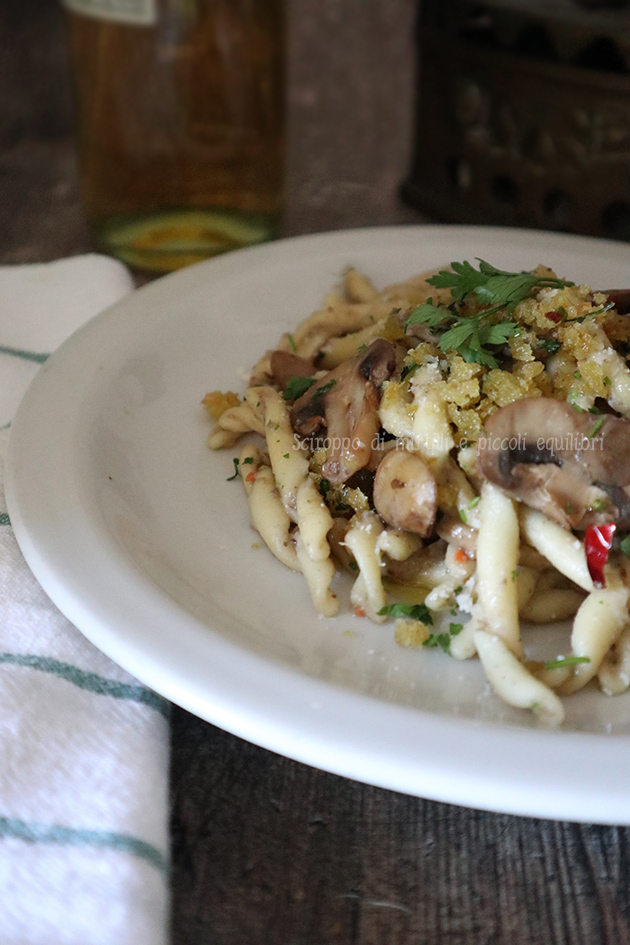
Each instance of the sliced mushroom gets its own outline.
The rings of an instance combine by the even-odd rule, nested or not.
[[[385,559],[385,574],[398,584],[427,588],[431,589],[443,583],[448,577],[448,566],[445,560],[446,552],[449,546],[441,538],[422,548],[403,561],[398,561],[391,559]]]
[[[432,532],[437,510],[437,485],[432,472],[422,458],[417,454],[402,450],[391,450],[381,461],[375,475],[373,496],[375,508],[383,520],[396,528],[426,537]]]
[[[340,365],[318,380],[294,405],[291,411],[291,422],[297,433],[304,437],[312,437],[316,434],[324,433],[323,441],[327,448],[327,458],[322,467],[322,475],[334,485],[340,484],[368,464],[376,441],[380,425],[378,413],[382,383],[391,376],[397,366],[394,346],[383,339],[377,339],[362,353]]]
[[[438,536],[453,545],[463,549],[467,552],[474,554],[476,553],[477,538],[477,531],[469,525],[463,523],[461,519],[447,515],[440,520],[436,527],[436,532]]]
[[[308,377],[312,376],[315,370],[313,363],[310,360],[300,357],[294,353],[278,350],[272,352],[270,359],[270,367],[272,378],[281,390],[285,389],[291,377]]]
[[[598,416],[578,410],[567,403],[546,398],[525,398],[500,409],[486,421],[484,436],[478,441],[478,463],[481,474],[513,497],[542,512],[565,528],[584,529],[589,525],[615,521],[623,528],[630,528],[630,421],[611,415]]]

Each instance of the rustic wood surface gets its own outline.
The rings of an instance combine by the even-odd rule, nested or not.
[[[630,942],[630,830],[558,823],[477,812],[395,794],[317,771],[246,743],[175,708],[172,724],[173,945],[533,945],[625,945]],[[421,219],[398,202],[397,187],[407,168],[412,106],[414,0],[291,0],[290,159],[286,233]],[[0,0],[0,262],[11,263],[46,260],[92,248],[78,193],[63,32],[55,0]]]

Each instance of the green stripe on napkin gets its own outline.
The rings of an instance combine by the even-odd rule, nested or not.
[[[168,874],[168,864],[164,855],[154,846],[130,835],[107,831],[66,827],[59,825],[48,825],[24,821],[12,818],[0,817],[0,839],[7,838],[17,839],[30,843],[45,843],[76,847],[88,847],[117,850],[128,853],[148,862],[164,874]]]
[[[170,706],[169,702],[145,686],[126,684],[104,678],[94,673],[82,670],[77,667],[52,658],[26,654],[0,653],[0,663],[20,666],[55,675],[78,687],[100,695],[129,700],[144,704],[157,711],[168,721],[170,713]]]

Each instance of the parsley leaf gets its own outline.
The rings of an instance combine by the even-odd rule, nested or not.
[[[590,663],[590,658],[586,657],[579,657],[575,656],[571,657],[562,658],[545,662],[544,666],[545,670],[550,670],[577,665],[583,663]]]
[[[505,320],[496,324],[484,324],[484,320],[499,309],[486,310],[475,316],[460,315],[456,310],[436,307],[432,304],[427,303],[415,309],[406,324],[423,323],[432,328],[447,321],[449,325],[443,332],[438,342],[440,349],[445,352],[456,350],[465,361],[479,363],[492,368],[497,366],[497,360],[487,346],[495,346],[504,344],[508,338],[514,336],[520,328],[516,322]]]
[[[468,342],[476,332],[478,328],[477,320],[472,318],[462,318],[456,325],[449,329],[441,336],[439,344],[440,348],[444,351],[452,350],[458,350]]]
[[[322,386],[316,389],[313,396],[316,398],[324,395],[330,391],[337,384],[337,380],[332,379]]]
[[[406,326],[413,324],[424,324],[431,328],[436,327],[448,319],[453,317],[451,312],[446,308],[434,305],[432,298],[429,298],[426,303],[420,305],[413,310],[406,323]]]
[[[457,301],[461,301],[475,290],[480,283],[485,281],[469,262],[451,262],[451,270],[443,270],[426,281],[437,288],[450,288],[453,296]]]
[[[545,287],[559,288],[574,285],[568,281],[524,271],[515,273],[500,270],[483,260],[479,260],[479,269],[467,261],[451,263],[451,270],[442,270],[427,280],[430,285],[451,291],[452,301],[450,305],[436,305],[432,299],[414,309],[405,325],[424,324],[431,328],[442,329],[438,344],[442,352],[455,351],[467,362],[475,362],[489,368],[499,367],[493,349],[503,345],[520,331],[519,324],[509,318],[518,303],[533,294],[535,290]],[[550,339],[543,346],[552,353],[558,343]],[[472,298],[472,315],[468,307]],[[496,319],[490,320],[496,314]]]
[[[552,338],[543,338],[538,340],[538,345],[544,350],[552,355],[557,353],[563,345],[559,340]],[[577,374],[578,378],[581,376],[578,371],[573,374]]]
[[[295,400],[302,396],[315,382],[314,378],[306,376],[291,376],[288,381],[285,389],[282,395],[285,401]]]
[[[400,377],[401,381],[412,375],[419,369],[421,365],[416,362],[412,362],[405,366],[402,371]]]
[[[604,423],[604,417],[600,417],[596,422],[594,426],[591,431],[587,435],[589,439],[593,439],[601,429]]]
[[[444,653],[450,653],[450,635],[446,632],[441,634],[430,634],[427,640],[423,644],[424,647],[429,648],[435,648],[440,647]]]
[[[490,306],[508,307],[511,312],[517,303],[532,294],[533,289],[547,287],[560,288],[574,284],[568,281],[539,275],[525,271],[516,273],[512,273],[501,270],[478,258],[479,270],[475,269],[469,262],[451,263],[452,272],[444,270],[428,279],[429,284],[438,287],[449,287],[456,302],[461,302],[469,295],[474,294],[481,303]]]
[[[441,337],[439,343],[440,348],[445,351],[456,350],[466,362],[476,362],[491,368],[497,368],[497,360],[486,346],[503,345],[508,337],[513,337],[518,331],[518,323],[511,321],[504,321],[497,324],[481,324],[481,319],[486,317],[489,313],[485,312],[478,316],[462,318],[458,324],[447,330]]]
[[[481,327],[478,333],[482,345],[500,345],[505,343],[509,337],[514,337],[518,330],[517,323],[510,321],[504,321],[497,324],[489,324]]]
[[[570,321],[574,322],[584,322],[586,319],[591,318],[604,313],[614,307],[614,303],[609,303],[596,310],[591,311],[585,315],[575,318]]]
[[[232,481],[236,479],[239,475],[239,459],[235,457],[233,458],[234,470],[234,474],[226,479],[226,481]]]
[[[475,294],[480,301],[489,305],[506,305],[513,309],[517,303],[528,296],[537,285],[538,277],[525,272],[511,274],[497,271],[497,274],[489,277],[486,282],[475,289]]]
[[[440,647],[444,653],[450,654],[451,639],[463,631],[463,624],[454,623],[450,623],[448,633],[434,634],[430,634],[428,638],[422,645],[427,648],[433,648]]]
[[[387,616],[396,618],[411,619],[417,620],[429,625],[433,625],[433,619],[430,611],[424,604],[412,605],[399,601],[393,604],[385,606],[378,611],[378,616]]]

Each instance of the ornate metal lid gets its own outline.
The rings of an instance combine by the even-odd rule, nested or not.
[[[594,234],[630,240],[630,9],[586,9],[569,0],[491,0],[485,2],[425,0],[419,25],[420,60],[414,153],[411,173],[402,190],[407,201],[441,218],[459,222],[492,222]]]

